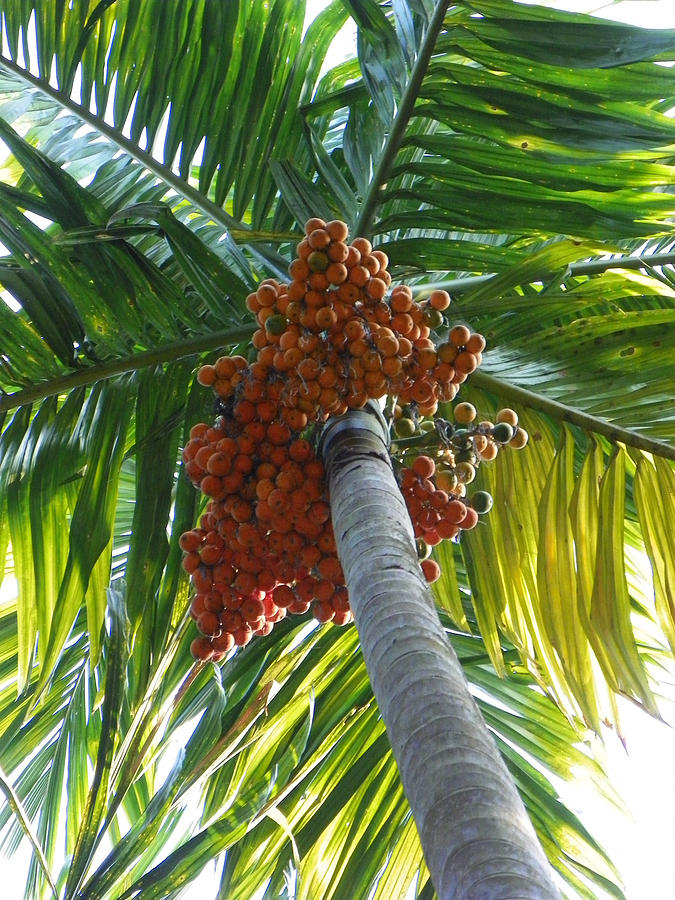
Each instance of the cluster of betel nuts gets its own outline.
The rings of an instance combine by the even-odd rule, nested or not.
[[[416,301],[408,285],[391,286],[387,256],[360,236],[349,243],[346,223],[313,218],[306,223],[305,235],[289,268],[290,283],[265,278],[245,302],[259,324],[252,338],[251,361],[240,355],[223,356],[198,370],[198,382],[213,389],[219,410],[215,422],[195,424],[183,452],[185,473],[209,500],[197,526],[180,537],[184,566],[195,588],[190,610],[201,635],[190,646],[196,660],[221,660],[235,645],[244,646],[255,636],[267,635],[286,614],[312,612],[317,621],[343,625],[353,621],[344,576],[336,551],[323,465],[316,451],[316,436],[326,419],[386,397],[401,457],[394,461],[422,556],[436,543],[475,526],[479,514],[489,511],[492,498],[482,490],[467,499],[466,490],[480,461],[494,458],[501,445],[524,446],[528,439],[513,410],[501,410],[495,422],[475,422],[476,410],[467,402],[454,406],[454,424],[437,416],[439,405],[453,401],[460,385],[480,363],[486,339],[461,324],[449,329],[446,340],[433,342],[433,332],[446,324],[443,313],[451,303],[447,291],[433,289],[423,301]],[[430,436],[418,431],[423,420],[435,422],[433,456],[423,452]],[[426,557],[421,564],[428,582],[439,577],[437,562]]]

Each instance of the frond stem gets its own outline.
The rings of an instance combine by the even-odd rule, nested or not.
[[[575,425],[587,431],[604,436],[612,442],[617,442],[668,459],[675,460],[675,448],[661,441],[642,436],[634,431],[617,426],[606,420],[586,413],[537,393],[502,380],[484,372],[476,371],[470,377],[471,383],[477,387],[514,401],[518,405],[542,412],[556,420]]]
[[[76,387],[87,385],[128,372],[231,345],[250,338],[256,326],[250,324],[177,342],[129,356],[112,360],[43,382],[0,397],[0,413],[41,400],[49,396],[67,392]]]
[[[59,894],[49,868],[47,859],[37,837],[34,832],[30,821],[16,792],[2,770],[0,770],[0,790],[5,796],[10,807],[20,824],[23,831],[33,848],[37,860],[47,879],[55,900],[59,899]]]
[[[354,234],[367,236],[380,198],[381,187],[388,179],[407,127],[414,110],[416,100],[440,31],[442,27],[446,10],[450,0],[439,0],[430,21],[407,85],[403,93],[399,107],[366,195],[354,228]]]
[[[569,265],[569,277],[600,274],[613,268],[633,270],[646,269],[658,266],[675,264],[675,252],[670,252],[639,256],[613,257],[609,259],[598,259],[573,263]],[[487,274],[462,278],[448,279],[428,284],[413,286],[413,290],[428,292],[435,289],[443,289],[452,294],[459,294],[488,283],[496,274]]]

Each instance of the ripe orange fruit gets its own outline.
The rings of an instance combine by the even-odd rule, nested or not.
[[[449,333],[449,339],[451,343],[457,347],[463,347],[471,337],[471,332],[465,325],[457,325],[452,328]],[[452,360],[444,360],[442,361],[452,362]]]
[[[325,229],[328,233],[332,241],[339,242],[345,242],[348,236],[348,227],[345,222],[338,220],[331,220],[324,225]]]
[[[214,654],[214,648],[211,641],[206,637],[198,637],[193,640],[190,646],[190,652],[194,659],[198,661],[206,661],[212,658]]]
[[[466,343],[466,349],[472,353],[475,354],[481,353],[485,349],[486,343],[486,338],[481,334],[474,332]]]
[[[465,374],[471,374],[477,368],[478,362],[476,356],[467,350],[459,352],[454,362],[456,373]]]
[[[306,236],[316,229],[325,227],[326,223],[323,219],[316,217],[311,217],[305,224],[304,228]]]
[[[450,295],[444,290],[438,289],[431,292],[428,299],[429,305],[434,309],[442,311],[449,307],[451,300]]]
[[[436,581],[440,578],[441,571],[440,567],[436,561],[430,558],[423,560],[420,564],[425,577],[428,583],[432,583]]]
[[[518,425],[518,415],[513,409],[507,408],[503,408],[498,411],[496,417],[496,423],[505,422],[515,427]]]
[[[412,472],[422,478],[430,478],[434,475],[436,466],[434,461],[431,457],[424,455],[419,455],[413,462],[411,466]]]
[[[307,238],[310,247],[314,250],[322,250],[329,245],[331,239],[327,230],[323,227],[319,227],[308,233]]]
[[[369,240],[364,237],[355,237],[351,244],[351,247],[359,252],[362,257],[370,255],[372,252],[372,246]]]

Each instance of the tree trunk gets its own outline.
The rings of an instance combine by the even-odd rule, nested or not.
[[[419,833],[427,865],[440,900],[545,900],[559,897],[549,867],[516,788],[471,695],[457,658],[446,638],[418,562],[410,520],[387,453],[388,432],[379,410],[354,411],[328,424],[321,442],[327,473],[334,530],[366,666]]]

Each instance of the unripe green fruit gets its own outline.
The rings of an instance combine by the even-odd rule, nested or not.
[[[457,486],[458,481],[454,470],[450,469],[437,469],[435,478],[437,489],[443,490],[449,493],[453,492]]]
[[[425,311],[423,317],[423,322],[431,329],[439,328],[444,323],[444,317],[440,311],[429,306]]]
[[[508,443],[513,438],[515,430],[511,425],[505,422],[498,423],[492,430],[491,434],[493,438],[497,443],[504,444]]]
[[[415,423],[411,418],[402,417],[395,421],[393,427],[394,433],[396,437],[403,438],[411,437],[415,434],[416,428]]]
[[[327,254],[321,251],[312,251],[307,258],[307,264],[312,272],[324,272],[327,268],[329,264],[329,260]]]
[[[288,324],[286,317],[280,314],[275,314],[268,317],[265,322],[265,330],[271,335],[278,336],[284,333]]]
[[[470,498],[471,505],[477,513],[482,514],[489,512],[493,505],[493,499],[491,494],[486,491],[476,491]]]
[[[420,538],[416,540],[416,546],[418,559],[421,560],[427,559],[431,553],[431,547],[422,539]]]

